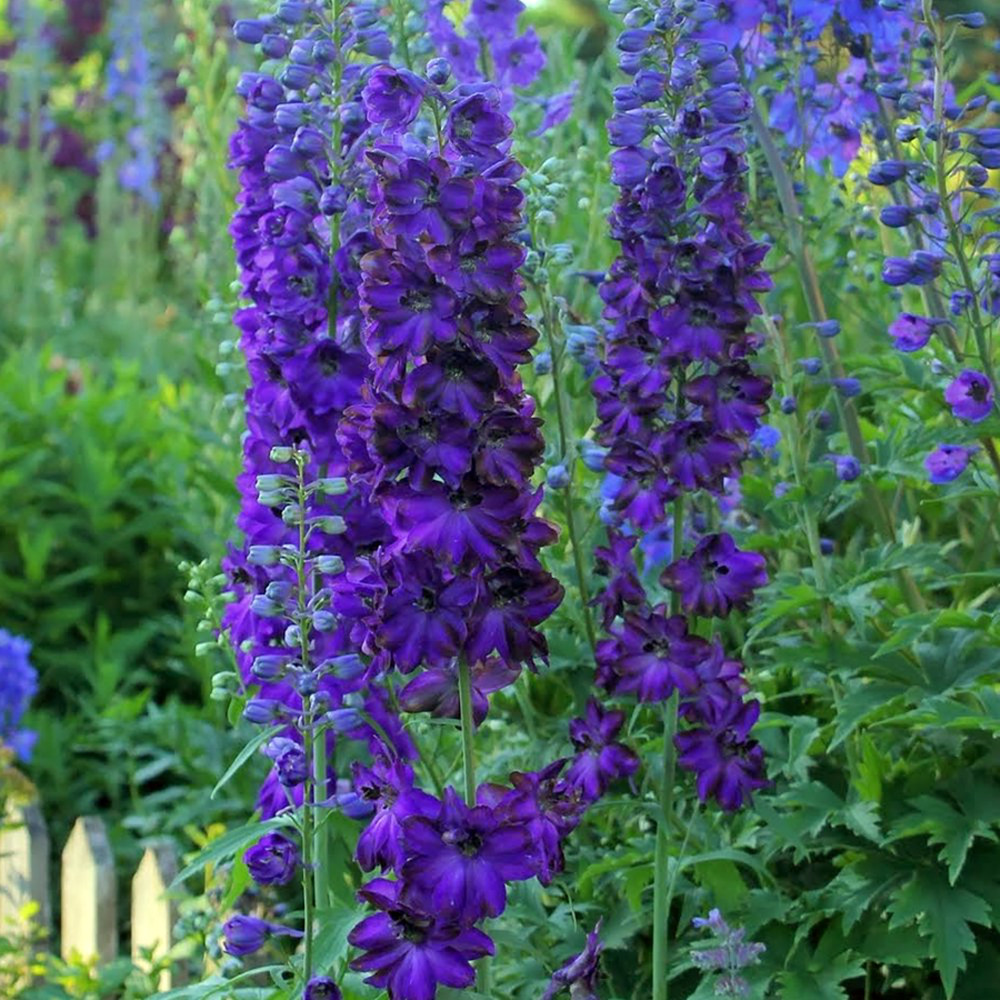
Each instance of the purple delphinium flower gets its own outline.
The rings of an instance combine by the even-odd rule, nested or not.
[[[697,666],[710,650],[707,641],[690,633],[687,620],[683,616],[671,614],[664,604],[654,608],[626,612],[622,621],[611,629],[612,637],[598,641],[596,653],[598,683],[614,693],[634,692],[641,701],[664,701],[676,691],[689,695],[697,688]]]
[[[382,757],[377,757],[370,767],[354,763],[354,787],[362,800],[374,806],[375,814],[359,838],[356,848],[356,859],[363,870],[370,871],[377,866],[400,873],[406,857],[403,847],[403,821],[409,817],[419,815],[434,817],[439,809],[437,800],[414,786],[414,775],[411,766],[400,762],[390,763]]]
[[[12,634],[0,627],[0,743],[12,749],[15,755],[25,761],[29,761],[36,738],[36,733],[21,728],[21,722],[31,700],[38,690],[38,674],[30,662],[31,643],[26,639]]]
[[[959,419],[975,422],[983,421],[991,412],[994,396],[994,391],[990,379],[980,372],[966,368],[947,387],[944,394],[945,400],[951,407],[953,415]]]
[[[958,445],[942,444],[926,456],[924,463],[931,483],[942,484],[954,481],[964,472],[977,448]]]
[[[538,77],[547,62],[540,40],[532,27],[521,33],[518,28],[519,16],[525,8],[521,0],[474,0],[463,23],[457,26],[445,11],[445,0],[428,0],[425,10],[428,35],[440,55],[448,59],[456,79],[461,83],[478,83],[487,81],[503,89],[505,109],[514,102],[513,87],[527,87]]]
[[[338,986],[333,980],[325,976],[315,976],[308,982],[303,993],[302,1000],[342,1000],[342,994]]]
[[[358,971],[370,973],[365,980],[369,985],[387,989],[391,1000],[433,1000],[438,984],[459,988],[471,986],[476,976],[471,961],[494,953],[492,941],[481,931],[412,905],[403,897],[403,884],[379,878],[373,881],[360,891],[359,896],[379,911],[362,920],[350,933],[348,941],[365,953],[351,962],[351,967]]]
[[[545,640],[537,628],[560,601],[562,588],[541,566],[537,551],[555,539],[554,529],[535,514],[543,494],[529,483],[545,449],[532,408],[515,368],[528,360],[538,334],[527,324],[518,271],[525,251],[516,238],[521,226],[523,197],[515,186],[522,169],[509,155],[511,120],[502,112],[495,88],[460,86],[446,96],[428,86],[423,98],[438,105],[445,145],[431,153],[397,131],[383,136],[369,153],[375,244],[360,260],[361,338],[372,366],[363,401],[352,407],[338,434],[355,480],[381,514],[391,538],[368,563],[384,584],[361,615],[367,648],[401,671],[429,668],[405,689],[405,707],[447,714],[455,710],[456,658],[491,666],[476,687],[476,717],[484,714],[486,692],[511,683],[522,666],[545,654]]]
[[[526,825],[533,845],[533,858],[538,879],[544,885],[550,884],[554,876],[564,868],[563,842],[579,823],[587,806],[580,789],[561,776],[567,762],[565,757],[553,762],[538,772],[515,772],[510,775],[511,788],[495,785],[481,785],[478,794],[479,804],[492,806],[497,818]]]
[[[625,713],[619,710],[605,711],[593,697],[588,703],[584,717],[571,720],[569,728],[570,738],[578,754],[571,763],[565,779],[570,786],[579,788],[584,798],[591,801],[601,798],[612,781],[632,775],[639,767],[639,759],[633,751],[615,740],[625,722]]]
[[[748,736],[760,713],[760,703],[756,701],[741,702],[733,699],[724,709],[708,712],[701,726],[678,733],[676,739],[681,764],[697,772],[698,794],[703,798],[713,795],[725,809],[737,810],[748,802],[753,791],[767,786],[768,782],[762,775],[763,751],[757,742]]]
[[[296,876],[300,858],[297,845],[286,837],[276,833],[266,835],[244,853],[243,859],[254,881],[260,885],[285,885]]]
[[[449,665],[425,670],[405,686],[397,695],[400,707],[409,712],[429,711],[435,717],[460,718],[459,682],[458,666],[453,662]],[[477,661],[470,666],[470,679],[473,719],[480,724],[488,713],[488,695],[512,684],[520,673],[520,667],[506,664],[498,658],[492,657],[484,661]]]
[[[831,454],[829,457],[834,464],[836,477],[843,482],[852,482],[860,477],[862,470],[859,460],[852,455],[841,455]]]
[[[224,949],[228,954],[239,957],[251,954],[259,950],[273,936],[302,937],[302,932],[289,927],[259,918],[245,915],[235,915],[225,922],[222,929],[224,937]]]
[[[124,160],[118,168],[118,180],[123,188],[134,192],[150,205],[157,206],[161,199],[156,186],[159,156],[170,137],[170,122],[158,78],[161,71],[156,64],[155,49],[149,42],[150,20],[147,5],[141,0],[117,0],[110,14],[110,31],[113,49],[107,72],[107,96],[116,108],[125,114],[131,123],[123,142]]]
[[[303,597],[321,607],[304,625],[311,663],[299,664],[299,642],[289,639],[296,573],[278,554],[283,546],[298,547],[298,527],[282,518],[283,490],[294,477],[293,453],[305,456],[305,477],[310,484],[339,483],[350,462],[335,433],[344,411],[359,401],[370,360],[358,341],[360,317],[358,257],[375,245],[363,189],[366,178],[353,169],[353,159],[369,125],[363,100],[364,57],[372,38],[345,34],[341,51],[331,48],[331,26],[320,6],[306,3],[290,15],[236,24],[236,37],[261,47],[264,56],[291,60],[275,75],[245,73],[237,87],[247,106],[231,142],[231,166],[239,172],[238,208],[231,227],[246,305],[234,316],[250,375],[237,524],[245,539],[224,561],[233,598],[223,617],[244,684],[258,687],[251,711],[272,704],[289,720],[301,719],[310,697],[336,713],[347,694],[364,693],[377,679],[363,670],[345,674],[335,669],[339,656],[361,652],[349,617],[325,609],[335,585],[356,568],[359,556],[386,538],[386,526],[363,492],[352,488],[312,489],[307,514],[316,527],[308,533],[313,591]],[[309,774],[301,734],[290,728],[266,746],[275,767],[259,798],[264,816],[303,799],[303,785]],[[330,247],[328,209],[340,219],[341,246]],[[387,86],[368,95],[385,117],[391,98]],[[333,116],[340,117],[340,146],[333,149]],[[339,75],[328,72],[333,59],[345,59]],[[374,731],[360,727],[359,738],[368,739]],[[334,94],[332,83],[338,75],[342,88]],[[331,753],[335,735],[326,734]]]
[[[571,1000],[598,1000],[597,987],[600,955],[604,946],[600,940],[601,922],[599,920],[593,931],[588,934],[584,949],[577,955],[573,957],[554,973],[541,1000],[553,1000],[563,989],[568,990]]]
[[[745,608],[751,599],[754,591],[768,583],[764,557],[757,553],[740,550],[729,534],[708,535],[698,543],[689,557],[673,563],[664,570],[661,580],[665,585],[679,593],[683,610],[697,615],[725,617],[734,608]]]
[[[889,334],[893,339],[895,348],[904,352],[910,352],[918,350],[926,345],[934,331],[937,321],[909,313],[902,313],[889,325]]]
[[[506,906],[506,882],[529,879],[536,874],[529,828],[523,823],[505,821],[487,806],[466,806],[452,788],[446,788],[437,816],[411,816],[404,820],[404,842],[408,857],[401,872],[407,898],[419,899],[434,912],[468,926],[485,916],[498,916]]]

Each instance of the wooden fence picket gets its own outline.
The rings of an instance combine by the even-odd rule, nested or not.
[[[98,817],[78,817],[61,854],[60,889],[60,951],[66,961],[77,957],[102,964],[117,958],[120,932],[117,910],[117,885],[114,860],[106,827]],[[32,923],[49,937],[52,912],[49,893],[49,839],[39,803],[9,807],[0,828],[0,934],[25,930],[21,917],[27,903],[37,903],[38,909]],[[154,963],[162,959],[174,944],[174,929],[178,915],[177,900],[168,890],[179,869],[176,852],[170,840],[149,842],[131,881],[131,958],[138,967],[150,969],[149,955]],[[184,974],[176,968],[160,971],[157,988],[162,991],[184,985]]]
[[[49,837],[39,805],[32,803],[24,806],[9,807],[0,829],[0,930],[4,927],[20,926],[23,907],[33,901],[39,905],[35,923],[47,933],[49,929],[51,910],[49,898],[48,865]]]
[[[116,884],[113,858],[105,826],[98,817],[79,817],[74,825],[61,856],[61,953],[66,960],[75,954],[87,959],[96,958],[103,963],[116,958],[118,935],[116,908]]]
[[[146,964],[142,952],[151,950],[155,957],[161,957],[173,945],[173,930],[177,917],[176,901],[169,895],[168,888],[178,872],[176,852],[169,841],[161,841],[148,845],[132,880],[131,920],[132,924],[132,960],[138,967]],[[176,974],[166,969],[160,975],[158,989],[165,990],[181,985]]]

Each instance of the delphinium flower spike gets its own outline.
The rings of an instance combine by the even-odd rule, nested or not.
[[[990,432],[973,427],[997,412],[994,395],[996,369],[990,346],[996,318],[997,255],[988,251],[997,210],[976,208],[997,192],[989,187],[989,171],[1000,164],[997,134],[983,93],[959,105],[948,75],[946,48],[949,29],[928,3],[910,10],[911,24],[928,41],[912,64],[900,64],[890,86],[881,90],[886,139],[879,152],[893,156],[876,163],[868,177],[892,199],[879,213],[883,226],[896,231],[889,239],[904,238],[903,255],[886,257],[882,270],[883,281],[920,298],[920,313],[903,311],[888,328],[898,350],[917,353],[945,378],[942,395],[954,419],[979,435],[982,448],[1000,478],[1000,457]],[[944,446],[927,456],[926,466],[931,482],[945,483],[961,475],[977,447]]]
[[[605,520],[609,531],[608,588],[598,597],[610,635],[597,646],[598,681],[611,695],[635,694],[640,700],[663,703],[664,748],[654,868],[652,996],[656,1000],[666,997],[668,911],[667,843],[675,761],[696,773],[699,796],[736,810],[765,784],[762,750],[750,734],[760,703],[743,701],[748,686],[719,643],[696,634],[691,618],[679,613],[683,602],[724,613],[747,602],[764,579],[763,568],[751,554],[739,551],[727,533],[713,533],[704,547],[684,560],[686,533],[697,521],[684,513],[723,494],[727,479],[737,477],[770,398],[771,383],[750,364],[759,342],[748,323],[760,309],[755,295],[771,287],[762,263],[768,248],[750,238],[744,219],[745,130],[752,106],[729,46],[742,35],[717,16],[720,4],[706,3],[683,9],[672,4],[635,8],[618,42],[621,68],[632,80],[614,91],[615,112],[609,123],[612,180],[621,192],[611,216],[611,232],[622,248],[601,289],[608,326],[600,376],[593,383],[598,419],[597,439],[607,450],[604,467],[612,474]],[[675,593],[669,603],[648,599],[635,559],[635,537],[663,530],[670,520],[672,560],[661,581]],[[732,590],[692,587],[692,569],[720,577],[730,564],[740,569]],[[686,728],[676,733],[678,708]]]
[[[403,707],[463,716],[463,727],[474,724],[461,707],[463,685],[468,683],[469,710],[479,719],[487,712],[487,692],[512,683],[522,668],[545,656],[545,642],[537,627],[560,602],[562,589],[539,563],[538,550],[554,539],[554,530],[535,514],[542,494],[529,484],[543,447],[532,405],[517,374],[537,336],[526,320],[517,271],[525,253],[514,237],[521,220],[520,168],[508,154],[511,125],[495,88],[460,85],[446,92],[429,80],[383,66],[369,80],[363,96],[371,118],[379,120],[381,135],[367,157],[372,169],[373,248],[361,258],[362,338],[373,366],[361,402],[350,409],[339,433],[355,482],[363,485],[388,526],[391,538],[364,560],[375,598],[356,620],[356,633],[376,669],[388,675],[422,671],[399,692]],[[538,874],[527,813],[512,811],[504,794],[479,797],[466,774],[467,802],[449,788],[440,802],[412,789],[412,779],[386,762],[375,764],[377,817],[359,845],[359,860],[367,869],[377,863],[396,872],[391,904],[404,907],[411,928],[425,927],[426,976],[420,982],[377,964],[365,923],[351,937],[367,953],[354,963],[401,1000],[432,994],[436,983],[468,984],[471,966],[459,974],[454,956],[479,957],[460,943],[479,920],[504,909],[504,883]],[[441,128],[417,140],[420,103]],[[382,891],[366,891],[365,899],[378,907],[390,900]]]
[[[746,687],[736,671],[718,687],[726,702],[699,698],[707,679],[726,662],[717,645],[694,634],[688,621],[665,604],[650,604],[635,567],[634,538],[665,523],[677,498],[708,499],[722,491],[725,477],[736,475],[765,410],[771,383],[750,364],[758,342],[747,326],[759,307],[754,296],[771,285],[760,265],[767,248],[751,240],[743,221],[744,127],[749,115],[749,98],[736,81],[735,64],[711,17],[684,16],[667,6],[626,31],[618,43],[634,82],[618,88],[609,132],[613,144],[612,177],[622,190],[610,223],[622,250],[601,290],[609,325],[601,373],[594,383],[599,418],[598,439],[608,450],[605,467],[617,477],[610,506],[614,516],[605,563],[609,586],[599,598],[611,635],[598,645],[599,682],[612,693],[636,693],[641,700],[661,701],[678,692],[683,716],[697,727],[677,736],[681,763],[699,771],[699,791],[717,796],[726,808],[738,808],[763,781],[760,749],[748,734],[756,710],[742,704]],[[677,594],[678,607],[697,615],[724,617],[734,607],[743,607],[766,579],[762,557],[740,550],[728,533],[707,534],[686,558],[679,552],[663,574],[663,583]]]
[[[38,734],[22,727],[22,719],[38,688],[38,674],[30,662],[31,642],[0,627],[0,747],[9,748],[18,759],[29,761]]]
[[[386,54],[385,31],[361,29],[363,4],[342,3],[336,23],[327,4],[311,1],[279,4],[274,15],[235,23],[235,35],[273,61],[268,72],[246,73],[238,86],[247,108],[231,143],[232,166],[240,171],[239,205],[232,226],[243,293],[249,304],[235,315],[250,374],[239,524],[245,541],[226,561],[234,595],[223,622],[234,646],[243,687],[254,691],[243,714],[273,730],[264,750],[274,765],[257,801],[263,817],[301,806],[301,841],[264,839],[248,852],[247,865],[261,883],[282,883],[301,860],[305,898],[304,974],[311,979],[313,884],[326,839],[313,836],[317,809],[340,800],[328,794],[337,776],[332,764],[340,735],[391,744],[387,751],[406,756],[413,745],[385,713],[384,697],[368,680],[350,624],[332,609],[332,585],[353,567],[358,553],[386,537],[382,519],[342,477],[348,465],[334,434],[342,412],[359,399],[369,362],[360,342],[357,259],[368,243],[361,151],[368,123],[359,94],[370,68],[366,53]]]

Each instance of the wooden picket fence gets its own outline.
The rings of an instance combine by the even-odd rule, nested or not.
[[[62,852],[60,876],[60,951],[65,960],[75,956],[107,962],[117,957],[119,936],[115,866],[106,829],[99,817],[78,817]],[[0,933],[19,924],[25,905],[34,902],[38,907],[35,920],[46,932],[50,930],[52,912],[49,881],[49,837],[41,811],[37,803],[11,809],[0,831]],[[131,881],[131,957],[137,966],[148,967],[145,955],[162,956],[173,944],[173,929],[177,918],[176,901],[167,890],[178,871],[176,854],[170,842],[149,843]],[[167,990],[181,984],[170,970],[161,972],[158,989]]]

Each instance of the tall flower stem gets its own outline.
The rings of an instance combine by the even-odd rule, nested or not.
[[[312,978],[316,899],[314,888],[318,890],[325,873],[314,873],[318,836],[314,824],[315,793],[314,774],[310,769],[303,786],[302,831],[304,933],[303,974],[306,983]],[[298,541],[295,561],[296,583],[296,623],[299,633],[299,653],[302,670],[308,669],[310,658],[308,612],[310,583],[307,563],[308,553],[306,453],[297,449],[294,456],[297,478],[297,511]],[[302,697],[303,750],[306,760],[312,768],[315,753],[314,730],[314,707],[312,695]]]
[[[817,519],[811,505],[804,501],[799,507],[799,512],[804,528],[817,585],[824,595],[829,590]],[[776,353],[779,373],[786,389],[790,391],[793,377],[790,354],[782,331],[769,316],[764,316],[764,324]],[[795,485],[805,492],[806,481],[802,458],[802,442],[798,421],[794,414],[787,419],[791,430],[790,455]],[[824,606],[828,617],[828,608]]]
[[[668,958],[669,910],[672,885],[669,875],[669,833],[673,820],[673,802],[676,766],[676,749],[674,744],[680,695],[675,690],[665,704],[663,710],[663,743],[661,783],[658,796],[659,806],[654,863],[653,962],[653,1000],[667,1000],[669,992],[668,973]],[[685,511],[684,495],[673,501],[672,562],[680,559],[683,553],[683,527]],[[673,591],[670,598],[672,614],[680,611],[680,597],[678,591]]]
[[[596,633],[584,567],[579,527],[576,516],[575,484],[577,455],[570,445],[570,422],[565,391],[562,381],[563,345],[556,335],[557,319],[555,315],[555,306],[547,292],[539,283],[532,281],[532,286],[541,303],[543,324],[552,362],[552,376],[557,415],[561,457],[567,466],[569,481],[563,492],[566,519],[582,610],[585,633],[592,652],[596,649]]]
[[[965,249],[964,240],[953,212],[947,182],[947,133],[944,116],[945,60],[945,42],[943,36],[943,25],[933,14],[931,5],[925,0],[924,13],[926,23],[932,27],[934,35],[934,120],[938,133],[934,146],[935,152],[934,162],[936,185],[951,246],[956,258],[965,288],[971,295],[970,309],[974,335],[980,360],[988,376],[992,377],[992,367],[986,330],[980,308],[976,285]]]
[[[471,808],[476,807],[476,793],[477,787],[475,769],[474,744],[475,721],[473,713],[471,676],[470,665],[464,656],[459,659],[459,692],[463,758],[464,792],[467,804]],[[488,957],[478,962],[478,990],[489,996],[491,988],[491,975]]]
[[[315,933],[315,917],[316,901],[314,895],[314,851],[315,845],[313,783],[308,777],[303,790],[302,837],[304,926],[303,978],[306,983],[312,978],[313,962],[313,941]],[[312,733],[312,700],[311,695],[306,701],[303,718],[304,734],[304,750],[307,760],[311,760],[314,748]]]
[[[323,820],[325,813],[317,816],[314,826],[314,868],[313,872],[314,888],[314,898],[316,905],[322,909],[329,905],[330,900],[329,883],[330,874],[329,851],[329,833],[325,828]],[[313,757],[313,793],[314,803],[323,803],[328,798],[327,787],[327,758],[325,733],[320,729],[314,742]]]
[[[778,197],[788,229],[790,247],[798,269],[811,320],[815,323],[825,322],[828,318],[815,265],[805,243],[800,211],[791,178],[783,160],[758,109],[754,107],[751,114],[753,127],[775,182]],[[835,394],[835,404],[853,456],[864,466],[870,465],[868,451],[853,402]],[[872,511],[877,528],[887,542],[896,542],[895,533],[890,512],[875,485],[866,479],[862,486],[867,508]],[[926,603],[908,570],[900,570],[897,575],[904,598],[913,611],[927,610]],[[836,347],[829,338],[820,337],[819,342],[828,369],[838,380],[847,376]]]
[[[463,761],[464,793],[467,804],[473,808],[476,804],[476,782],[474,748],[474,735],[475,725],[472,704],[470,667],[466,658],[462,657],[459,662],[459,689]]]
[[[878,97],[879,115],[893,159],[904,160],[904,155],[894,131],[884,98]],[[939,291],[932,282],[921,286],[921,296],[930,316],[944,318],[948,310]],[[963,354],[951,323],[942,324],[943,336],[948,349],[956,363],[961,363]],[[979,438],[1000,483],[1000,455],[992,438],[986,434]],[[925,249],[925,243],[919,223],[914,220],[907,228],[915,247],[919,249]],[[908,190],[904,188],[900,197],[893,191],[893,196],[896,203],[912,206],[912,200]],[[870,69],[874,72],[874,63],[869,55],[868,60]],[[935,163],[936,171],[940,165]],[[939,145],[935,144],[936,152]]]
[[[669,865],[669,831],[672,823],[676,757],[674,742],[677,724],[678,694],[675,690],[663,707],[663,729],[664,743],[662,757],[662,772],[659,796],[654,864],[653,955],[653,983],[652,1000],[668,1000],[669,989],[668,978],[668,950],[670,888]]]

